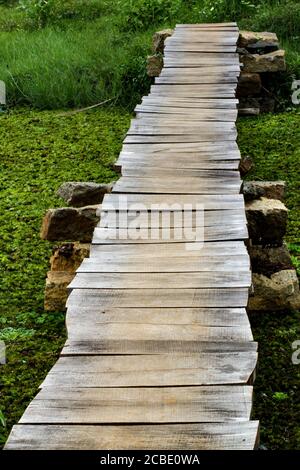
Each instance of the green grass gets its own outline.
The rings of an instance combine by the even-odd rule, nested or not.
[[[116,105],[131,109],[148,88],[150,81],[146,76],[145,61],[151,49],[151,36],[155,30],[181,23],[232,21],[237,20],[240,26],[258,30],[272,30],[277,32],[287,50],[288,72],[282,75],[282,90],[284,107],[289,105],[291,81],[294,77],[300,78],[300,51],[299,47],[300,27],[300,2],[249,0],[119,0],[113,3],[106,0],[48,0],[47,7],[39,9],[29,7],[37,0],[25,0],[25,6],[23,10],[16,8],[20,2],[13,2],[11,8],[0,4],[0,79],[6,81],[8,92],[8,101],[10,106],[29,104],[40,109],[55,109],[89,105],[111,98]]]
[[[286,204],[290,210],[287,240],[291,242],[299,242],[300,224],[299,216],[300,198],[299,188],[300,176],[300,113],[293,112],[274,115],[267,115],[256,118],[243,118],[238,121],[239,146],[243,155],[248,155],[252,157],[256,168],[247,177],[247,179],[268,180],[285,180],[287,184]]]
[[[6,427],[0,426],[0,442],[4,442],[11,425],[17,422],[29,401],[37,393],[37,388],[56,359],[65,339],[64,313],[46,313],[43,309],[43,295],[46,272],[49,268],[49,261],[52,245],[38,238],[43,215],[49,207],[55,207],[65,204],[54,194],[60,184],[69,180],[109,182],[116,177],[110,166],[118,154],[122,140],[129,124],[129,114],[116,110],[97,111],[65,117],[59,117],[57,112],[33,112],[24,110],[0,117],[0,139],[2,144],[0,150],[0,283],[1,287],[0,304],[0,339],[7,344],[7,364],[0,366],[0,381],[1,391],[0,406],[6,422]]]

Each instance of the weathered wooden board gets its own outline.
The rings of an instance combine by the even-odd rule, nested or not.
[[[197,85],[201,84],[205,85],[206,84],[226,83],[235,85],[238,83],[238,79],[235,77],[226,77],[220,78],[212,76],[204,77],[206,76],[182,76],[179,75],[175,76],[162,76],[155,78],[155,84],[162,85],[166,84],[168,85],[172,84],[177,85],[182,84],[186,84],[190,85],[193,84]]]
[[[187,257],[170,258],[160,257],[149,260],[145,265],[145,260],[135,257],[129,260],[112,258],[111,260],[105,259],[86,259],[76,271],[81,272],[91,273],[95,272],[100,273],[153,273],[188,273],[192,272],[223,271],[228,271],[231,269],[235,269],[239,271],[244,271],[250,268],[249,261],[246,256],[238,257],[216,257],[212,258],[206,257],[194,257],[190,260],[187,254]]]
[[[180,155],[191,155],[196,158],[198,154],[198,158],[203,157],[203,159],[227,159],[225,160],[240,158],[240,152],[235,141],[233,142],[217,142],[195,143],[175,143],[171,144],[167,143],[155,144],[123,144],[121,155],[131,155],[135,154],[140,156],[154,154],[158,155],[162,154],[164,156],[170,154],[173,156]]]
[[[196,288],[146,289],[142,290],[133,288],[134,289],[77,289],[71,292],[67,301],[67,306],[87,306],[100,305],[103,307],[146,307],[150,308],[165,307],[194,307],[211,308],[220,307],[224,308],[229,307],[247,307],[249,288],[228,288],[210,289]]]
[[[245,207],[243,195],[239,194],[207,195],[201,195],[187,194],[177,195],[171,194],[167,195],[149,194],[130,194],[122,195],[115,193],[105,194],[102,204],[102,211],[113,210],[135,210],[170,211],[179,206],[180,206],[180,210],[186,209],[201,210],[203,205],[204,210],[244,210]]]
[[[258,354],[254,351],[247,352],[217,353],[209,353],[184,355],[180,354],[171,355],[167,354],[163,355],[93,356],[69,356],[61,357],[48,374],[41,387],[64,387],[71,383],[73,387],[83,388],[90,387],[118,387],[165,386],[176,386],[184,384],[188,386],[195,385],[223,385],[248,383],[255,368]]]
[[[130,143],[134,144],[145,143],[184,143],[213,142],[235,141],[237,136],[236,131],[224,133],[224,132],[217,133],[216,131],[208,132],[198,133],[194,135],[190,134],[176,135],[177,134],[159,135],[144,135],[140,134],[136,135],[127,135],[124,141],[126,144]]]
[[[224,241],[220,242],[210,242],[202,244],[200,249],[188,250],[186,244],[178,243],[171,244],[167,243],[150,246],[143,244],[94,245],[92,244],[90,248],[90,256],[96,259],[101,253],[101,257],[107,256],[109,260],[113,256],[120,260],[122,256],[126,259],[139,256],[149,261],[149,257],[182,257],[216,256],[220,257],[227,256],[235,256],[242,255],[249,258],[244,242],[240,241]]]
[[[169,194],[225,194],[239,194],[241,189],[242,181],[240,180],[238,174],[238,179],[232,178],[215,178],[217,179],[187,176],[182,178],[178,177],[166,177],[166,178],[155,176],[153,178],[149,177],[139,177],[123,176],[114,184],[113,193],[132,193]]]
[[[222,111],[217,113],[213,112],[209,109],[203,109],[201,113],[197,109],[191,108],[186,109],[181,107],[161,106],[148,105],[142,104],[144,105],[137,105],[135,109],[137,119],[139,119],[145,115],[149,115],[154,118],[159,117],[156,115],[168,115],[169,118],[171,114],[172,115],[179,115],[181,119],[187,118],[190,122],[195,120],[200,121],[204,120],[206,121],[231,122],[237,119],[237,110]]]
[[[226,354],[231,355],[235,353],[247,352],[249,354],[257,349],[257,345],[252,342],[246,342],[226,341],[225,343],[220,341],[214,342],[202,341],[204,342],[194,341],[165,341],[161,340],[149,341],[125,340],[121,339],[116,341],[111,340],[105,341],[67,341],[62,353],[63,356],[106,355],[110,355],[114,354],[121,355],[172,355],[183,354],[183,355],[211,353]],[[253,379],[252,375],[249,379],[251,383]],[[221,377],[218,378],[221,382]]]
[[[78,388],[72,387],[57,389],[50,387],[43,388],[29,405],[20,420],[20,424],[48,424],[52,423],[61,424],[66,423],[70,424],[137,423],[218,422],[249,420],[252,404],[252,386],[243,386],[233,385],[229,388],[225,386],[195,387],[125,388]]]
[[[208,179],[214,179],[219,178],[222,180],[223,178],[227,179],[240,180],[240,173],[237,171],[233,171],[218,169],[214,170],[204,169],[181,169],[179,170],[167,168],[162,168],[154,166],[145,166],[141,165],[134,168],[127,168],[125,165],[122,174],[123,176],[132,177],[136,176],[137,177],[163,177],[167,180],[174,177],[177,178],[181,177],[183,178],[188,177]]]
[[[92,241],[93,244],[138,244],[177,243],[192,244],[197,241],[200,245],[205,242],[235,240],[244,240],[248,239],[248,231],[246,225],[228,225],[224,226],[212,226],[204,227],[179,229],[165,228],[160,229],[153,228],[149,229],[131,228],[131,230],[124,228],[117,229],[113,228],[102,228],[96,227],[94,233]]]
[[[68,307],[67,316],[67,327],[71,329],[76,327],[76,322],[82,319],[82,325],[93,324],[96,326],[104,324],[117,323],[121,324],[125,323],[163,325],[192,325],[216,327],[244,327],[248,328],[250,324],[245,308],[222,308],[157,308],[101,308],[101,306],[87,307],[82,306],[78,307]]]
[[[102,344],[106,341],[118,341],[121,337],[123,341],[206,341],[221,342],[252,341],[253,339],[250,328],[242,327],[208,327],[200,325],[162,325],[125,323],[101,324],[91,324],[89,322],[79,328],[69,326],[68,331],[68,340],[70,343],[77,342],[90,342],[95,343],[99,342]]]
[[[140,449],[157,450],[175,449],[180,450],[253,450],[258,442],[258,421],[246,421],[235,423],[216,423],[152,425],[107,426],[69,425],[41,425],[37,426],[27,425],[17,425],[13,427],[9,440],[6,446],[7,450],[19,449],[38,450],[78,450],[79,442],[81,450],[105,450],[109,449],[116,450],[136,450]]]
[[[205,54],[213,52],[214,53],[232,53],[236,52],[236,45],[206,43],[202,42],[194,43],[192,42],[187,45],[180,42],[176,44],[167,42],[164,50],[164,54],[166,55],[171,52],[186,53],[194,52],[197,53],[201,52],[201,53]],[[234,42],[229,40],[224,40],[224,43],[229,42]],[[193,42],[194,38],[192,36],[191,39]]]
[[[215,97],[207,98],[192,98],[176,96],[156,96],[151,95],[142,97],[142,103],[146,104],[179,106],[187,108],[194,108],[199,109],[203,108],[207,109],[237,109],[238,100],[234,99],[225,99]]]
[[[147,227],[151,228],[162,227],[184,227],[209,226],[226,224],[230,220],[230,225],[235,224],[243,224],[247,221],[245,213],[241,210],[223,211],[208,211],[203,214],[200,212],[187,212],[183,215],[181,212],[175,211],[154,212],[150,213],[145,211],[138,211],[118,212],[118,213],[102,211],[100,215],[100,221],[96,226],[103,227],[133,227],[133,222],[137,222],[137,216],[138,218],[138,226],[142,228]]]
[[[251,283],[251,272],[249,270],[245,271],[225,272],[227,271],[213,272],[209,271],[205,272],[192,272],[187,275],[184,273],[163,273],[159,272],[151,273],[113,273],[81,272],[77,274],[69,286],[70,289],[87,289],[91,288],[96,289],[153,289],[184,288],[203,288],[250,287]]]
[[[201,158],[191,158],[188,156],[178,156],[174,157],[167,154],[164,159],[156,156],[141,157],[139,160],[136,156],[124,157],[119,158],[115,164],[115,169],[121,173],[129,175],[136,167],[138,172],[142,167],[143,169],[150,168],[173,169],[177,170],[181,169],[186,171],[191,170],[198,170],[202,169],[211,170],[217,169],[224,170],[238,170],[239,166],[239,160],[204,160]]]

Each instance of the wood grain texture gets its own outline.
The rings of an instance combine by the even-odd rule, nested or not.
[[[139,423],[218,422],[232,422],[249,420],[252,403],[252,386],[230,386],[192,387],[128,388],[124,387],[120,388],[77,388],[73,387],[59,388],[59,394],[56,388],[48,387],[43,388],[28,406],[20,421],[21,424],[48,424],[52,423],[61,424],[86,424]]]
[[[145,355],[101,356],[66,356],[59,359],[47,376],[41,387],[65,387],[70,383],[76,388],[97,387],[129,387],[152,386],[178,386],[184,384],[188,386],[219,385],[248,383],[256,364],[258,354],[254,351],[246,352],[222,352],[216,353],[204,352],[201,356],[197,354],[184,355],[180,354]]]
[[[224,307],[246,307],[248,302],[248,288],[234,288],[204,289],[198,288],[192,289],[188,288],[152,289],[133,289],[77,289],[72,291],[69,296],[67,302],[67,306],[89,306],[100,305],[103,307],[147,307],[151,308],[164,307]]]
[[[103,426],[73,425],[41,425],[37,426],[27,425],[17,425],[13,427],[9,440],[5,448],[9,450],[19,449],[38,450],[78,450],[79,442],[81,450],[142,450],[146,449],[163,451],[167,449],[188,450],[253,450],[257,444],[258,434],[258,421],[246,421],[235,423],[216,423],[157,425]]]
[[[120,195],[116,193],[105,194],[102,204],[102,210],[152,210],[169,211],[176,207],[181,207],[180,211],[185,208],[191,210],[201,210],[203,205],[205,210],[237,210],[245,208],[243,195],[239,194],[233,194],[229,195],[225,194],[219,195],[201,195],[189,194],[175,195],[171,194],[167,195],[151,194],[132,194]]]
[[[171,244],[167,243],[157,244],[152,246],[141,244],[95,245],[91,244],[90,251],[91,256],[95,259],[100,256],[101,256],[103,260],[105,255],[109,261],[113,257],[118,260],[128,260],[133,257],[141,257],[144,259],[154,257],[154,258],[161,257],[182,257],[186,258],[199,257],[203,256],[207,257],[216,256],[220,257],[227,256],[233,256],[242,255],[249,259],[249,255],[243,241],[223,241],[221,242],[213,242],[205,243],[201,246],[197,245],[193,245],[192,250],[188,249],[189,247],[181,243],[177,243]]]

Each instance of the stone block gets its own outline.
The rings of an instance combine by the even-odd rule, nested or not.
[[[77,242],[73,243],[67,243],[53,249],[53,254],[50,259],[51,271],[66,272],[75,273],[77,269],[85,258],[89,257],[90,245]]]
[[[252,73],[278,72],[286,70],[285,53],[284,49],[269,53],[261,55],[257,54],[245,54],[240,56],[241,61],[244,65],[243,72]]]
[[[84,207],[84,206],[100,204],[102,201],[105,194],[112,192],[113,183],[107,184],[99,184],[92,182],[67,182],[62,184],[58,190],[57,195],[64,199],[67,204],[73,207]]]
[[[281,245],[286,231],[288,215],[288,210],[282,202],[278,200],[262,197],[252,201],[246,202],[246,214],[248,225],[249,237],[254,244],[271,245]]]
[[[253,311],[281,311],[300,308],[300,298],[298,278],[295,270],[289,269],[291,270],[281,270],[268,277],[262,274],[252,273],[253,292],[249,297],[248,310]]]
[[[154,53],[159,53],[163,54],[164,51],[165,41],[168,37],[172,36],[172,35],[174,31],[173,29],[165,29],[154,33],[152,43],[152,48]]]
[[[65,208],[49,209],[44,217],[41,230],[41,238],[51,241],[74,241],[89,242],[91,241],[94,229],[100,219],[98,211],[99,206],[88,206],[80,208]]]
[[[68,295],[68,291],[67,287],[74,278],[74,274],[66,272],[53,271],[49,271],[47,277],[46,282],[44,304],[44,309],[47,311],[64,311],[66,307],[66,303]]]
[[[153,55],[147,57],[147,75],[150,77],[155,77],[159,76],[163,67],[163,57],[160,55]]]
[[[250,201],[264,197],[270,199],[277,199],[283,202],[285,194],[286,185],[284,181],[244,181],[242,188],[242,192],[246,201]]]

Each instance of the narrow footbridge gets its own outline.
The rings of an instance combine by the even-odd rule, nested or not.
[[[237,100],[235,94],[240,67],[237,49],[238,29],[235,23],[221,24],[178,25],[172,37],[166,41],[163,71],[136,111],[117,163],[123,173],[113,190],[103,201],[101,222],[95,230],[89,259],[84,260],[70,286],[67,314],[68,339],[59,359],[48,375],[17,425],[13,428],[5,449],[188,449],[255,449],[258,438],[258,422],[250,419],[252,404],[252,383],[257,360],[257,345],[253,340],[246,309],[251,278],[249,258],[244,243],[248,236],[243,197],[240,193],[241,179],[238,171],[240,154],[236,141]]]

